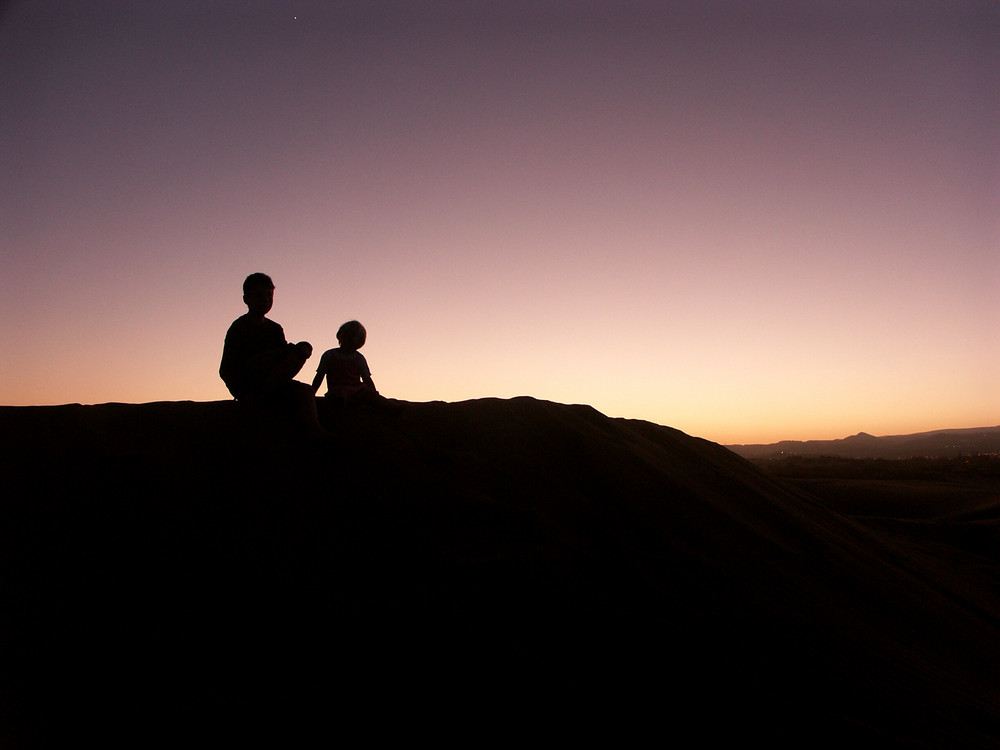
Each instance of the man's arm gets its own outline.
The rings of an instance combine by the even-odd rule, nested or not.
[[[238,389],[239,370],[237,349],[239,349],[235,341],[231,328],[226,335],[222,357],[220,364],[219,373],[231,394],[236,398],[236,393],[234,389]]]

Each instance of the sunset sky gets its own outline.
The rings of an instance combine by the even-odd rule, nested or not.
[[[369,330],[364,352],[383,395],[414,401],[526,396],[591,405],[608,415],[646,419],[722,443],[838,438],[861,431],[882,435],[1000,423],[1000,2],[545,2],[396,2],[316,0],[24,0],[0,4],[0,267],[3,320],[0,405],[228,399],[218,368],[226,328],[242,313],[241,282],[250,271],[268,272],[277,284],[272,316],[292,341],[308,340],[317,351],[298,378],[308,382],[342,321],[358,318]]]

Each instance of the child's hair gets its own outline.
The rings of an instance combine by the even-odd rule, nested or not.
[[[246,294],[252,289],[262,288],[265,289],[273,289],[274,285],[270,277],[263,273],[257,272],[249,275],[243,283],[243,293]]]
[[[366,331],[362,324],[356,320],[352,320],[343,324],[338,330],[336,337],[341,346],[356,350],[361,348],[364,344],[366,340]]]

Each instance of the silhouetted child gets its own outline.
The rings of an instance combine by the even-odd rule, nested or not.
[[[313,393],[317,392],[324,378],[327,380],[327,396],[340,400],[344,403],[361,400],[373,400],[379,397],[365,357],[358,351],[366,342],[366,329],[357,321],[349,321],[341,326],[337,333],[339,347],[325,352],[322,356],[312,383]]]
[[[265,317],[273,305],[274,286],[270,277],[262,273],[253,273],[243,283],[243,299],[249,311],[233,322],[227,333],[219,372],[231,394],[239,401],[259,405],[275,405],[288,408],[310,429],[320,430],[314,396],[307,385],[293,379],[313,352],[308,342],[287,343],[281,325]]]

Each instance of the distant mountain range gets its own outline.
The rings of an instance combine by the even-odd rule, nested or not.
[[[914,434],[876,437],[863,432],[841,439],[833,440],[783,441],[771,444],[731,445],[725,447],[746,458],[775,458],[791,456],[831,456],[857,458],[903,459],[917,457],[933,457],[948,458],[971,455],[1000,453],[1000,426],[976,428],[939,430]]]

